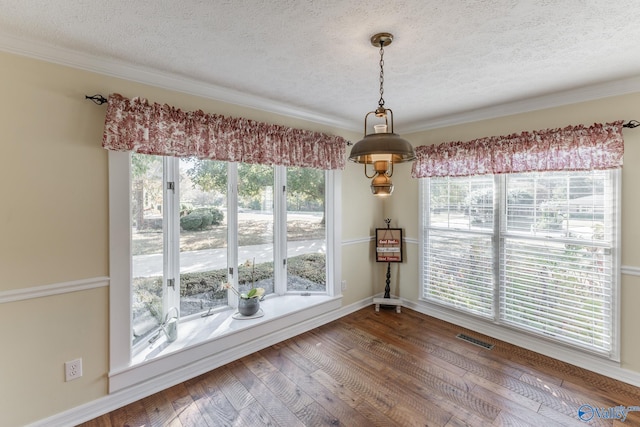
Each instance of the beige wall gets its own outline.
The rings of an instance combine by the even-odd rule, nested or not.
[[[609,98],[528,113],[426,131],[404,136],[416,146],[452,141],[466,141],[480,137],[505,135],[527,131],[563,127],[570,125],[599,123],[640,118],[640,93]],[[640,267],[640,224],[637,220],[637,214],[640,210],[640,198],[637,193],[640,180],[640,129],[624,129],[625,145],[624,165],[622,175],[622,266]],[[640,299],[640,276],[622,275],[620,316],[621,322],[621,367],[640,373],[640,341],[637,337],[637,328],[640,323],[640,312],[637,308],[637,303]],[[405,179],[393,178],[397,188],[392,200],[385,205],[384,216],[396,219],[399,225],[407,230],[406,237],[410,239],[418,239],[418,180],[410,178],[410,172],[407,167]],[[418,244],[407,244],[407,263],[401,266],[403,281],[400,285],[400,296],[415,301],[418,297]]]
[[[100,147],[106,106],[97,106],[83,98],[88,94],[117,92],[128,97],[140,96],[187,110],[201,109],[208,112],[257,120],[341,135],[348,139],[359,139],[358,135],[295,119],[249,109],[0,52],[0,180],[3,184],[0,218],[0,293],[108,276],[108,193],[107,152]],[[99,398],[107,394],[108,354],[108,286],[95,289],[0,304],[0,426],[15,426],[45,418]],[[349,164],[343,174],[344,232],[348,239],[366,239],[379,211],[377,202],[359,189],[366,185],[356,165]],[[372,272],[369,265],[368,242],[345,246],[342,274],[349,284],[342,303],[348,305],[371,295]],[[83,378],[64,383],[64,362],[83,357]]]
[[[364,176],[362,165],[348,162],[343,175],[343,216],[342,220],[343,252],[342,276],[347,286],[343,292],[345,305],[370,297],[374,292],[374,284],[377,283],[376,270],[371,268],[371,261],[373,257],[373,246],[371,241],[364,241],[374,235],[376,224],[380,224],[382,220],[383,201],[372,196],[369,188],[370,180]],[[350,140],[355,143],[361,139],[363,135],[356,135]]]

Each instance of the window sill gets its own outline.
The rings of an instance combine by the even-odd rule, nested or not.
[[[179,382],[222,365],[245,355],[294,336],[317,325],[308,326],[304,323],[312,324],[313,320],[341,306],[341,296],[335,297],[324,295],[303,296],[299,295],[286,295],[266,299],[260,303],[265,316],[253,319],[233,319],[234,309],[223,310],[206,317],[199,317],[180,323],[178,329],[178,337],[174,342],[168,343],[165,334],[134,357],[129,367],[110,373],[109,388],[112,392],[149,380],[159,375],[172,374]]]

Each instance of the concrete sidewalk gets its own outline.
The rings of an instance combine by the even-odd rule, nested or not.
[[[227,268],[227,248],[214,249],[185,252],[180,252],[180,269],[181,273],[199,272]],[[162,254],[153,254],[133,256],[133,277],[146,277],[163,276],[163,263]],[[256,263],[268,262],[273,260],[273,244],[263,244],[259,245],[245,246],[238,248],[238,262],[243,263],[254,258]],[[326,244],[324,240],[309,240],[305,241],[296,241],[288,242],[287,249],[287,256],[292,257],[309,253],[326,253]]]

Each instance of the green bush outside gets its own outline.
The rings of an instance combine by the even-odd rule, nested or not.
[[[180,218],[180,225],[183,230],[190,231],[196,231],[205,229],[213,225],[217,225],[221,224],[224,217],[223,211],[215,207],[209,207],[207,208],[199,208],[189,211],[184,211],[187,213]]]
[[[221,225],[224,219],[224,215],[223,212],[219,209],[214,207],[215,208],[210,208],[210,210],[212,217],[212,225]]]
[[[202,229],[203,220],[201,214],[189,214],[180,218],[180,225],[183,230],[192,231],[198,230]]]
[[[297,276],[318,284],[325,285],[326,276],[325,272],[326,260],[324,254],[314,254],[312,253],[289,258],[287,262],[289,275]]]

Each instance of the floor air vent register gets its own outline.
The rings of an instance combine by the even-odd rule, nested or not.
[[[494,347],[494,345],[482,341],[464,334],[460,333],[461,334],[456,335],[456,338],[460,339],[480,347],[490,350]]]

